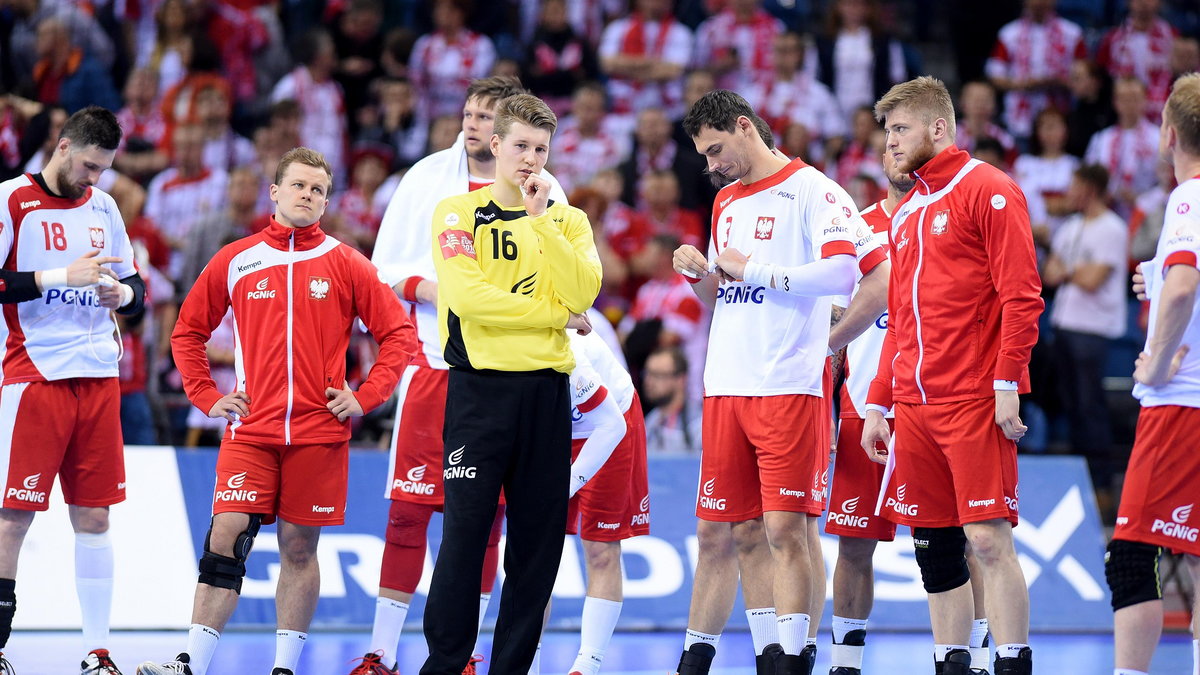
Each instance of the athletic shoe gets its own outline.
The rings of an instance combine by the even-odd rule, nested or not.
[[[280,667],[278,667],[273,669],[271,675],[294,675],[294,672],[292,670]]]
[[[480,653],[472,655],[462,673],[462,675],[477,675],[476,666],[475,664],[483,662],[485,659]]]
[[[947,652],[944,662],[935,662],[935,671],[936,675],[970,675],[970,652],[964,649],[955,649]]]
[[[816,658],[817,648],[815,644],[809,644],[804,647],[801,653],[801,657],[804,661],[804,675],[812,675],[814,669]]]
[[[829,675],[862,675],[862,671],[860,669],[856,668],[841,666],[834,667],[829,671]]]
[[[382,656],[377,652],[371,652],[363,656],[359,664],[348,675],[397,675],[398,671],[395,669],[388,669],[382,662]]]
[[[778,658],[783,652],[782,647],[777,643],[771,643],[764,647],[763,653],[755,657],[756,675],[776,675],[776,662]]]
[[[104,649],[97,649],[90,652],[81,663],[81,675],[122,675],[110,657],[108,650]]]
[[[970,668],[970,675],[990,675],[989,671],[985,668]]]
[[[0,675],[17,675],[15,670],[8,660],[5,659],[2,652],[0,652]]]
[[[687,650],[683,652],[675,675],[707,675],[716,651],[714,645],[698,642],[690,646]]]
[[[1032,650],[1028,647],[1023,647],[1020,651],[1018,657],[996,658],[994,670],[995,675],[1031,675],[1032,671]]]
[[[176,660],[159,665],[152,662],[146,662],[140,665],[136,671],[136,675],[193,675],[189,665],[190,659],[188,653],[182,653],[177,656]]]

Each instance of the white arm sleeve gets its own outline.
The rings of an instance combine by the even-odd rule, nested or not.
[[[782,266],[748,261],[743,275],[746,282],[771,288],[800,296],[817,297],[835,295],[849,295],[853,289],[857,272],[856,259],[853,255],[840,254],[798,266]]]
[[[574,496],[595,474],[609,458],[619,442],[624,438],[627,428],[625,420],[617,404],[614,396],[608,395],[597,407],[586,413],[582,413],[595,427],[581,449],[579,454],[571,466],[571,477],[570,496]]]

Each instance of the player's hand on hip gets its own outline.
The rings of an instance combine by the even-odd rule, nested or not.
[[[1189,352],[1189,348],[1186,344],[1179,347],[1164,370],[1161,364],[1158,364],[1149,352],[1141,352],[1135,362],[1135,370],[1133,374],[1135,381],[1146,386],[1157,387],[1167,384],[1179,370],[1185,357]]]
[[[673,256],[673,267],[676,272],[695,279],[703,279],[709,274],[709,264],[705,257],[696,247],[689,244],[683,244],[675,250]]]
[[[1008,439],[1016,441],[1024,436],[1028,428],[1022,422],[1019,416],[1019,397],[1017,391],[995,391],[995,421]]]
[[[527,214],[534,217],[542,215],[546,210],[549,198],[550,185],[547,180],[536,174],[530,174],[522,186],[524,194],[524,204]]]
[[[743,281],[745,268],[750,258],[734,248],[727,248],[715,259],[715,264],[719,270],[723,273],[723,277],[733,281]]]
[[[349,417],[362,416],[364,412],[348,383],[345,383],[341,390],[330,387],[324,392],[329,400],[327,407],[332,414],[336,416],[339,422],[345,422]]]
[[[108,256],[99,256],[100,251],[96,249],[84,254],[73,262],[67,268],[67,282],[70,287],[81,287],[96,284],[102,275],[117,280],[116,274],[104,265],[123,262],[123,258]]]
[[[235,422],[242,418],[247,417],[250,413],[249,409],[250,399],[246,393],[241,391],[235,391],[224,396],[215,403],[208,413],[210,418],[224,418],[231,422]]]
[[[872,461],[883,464],[887,464],[888,450],[891,440],[891,432],[887,422],[882,413],[875,410],[870,410],[866,414],[861,442],[861,446]]]
[[[578,314],[572,312],[564,329],[574,329],[582,336],[587,335],[592,332],[592,326],[588,317],[584,314]]]
[[[1143,301],[1147,300],[1145,279],[1142,270],[1141,262],[1135,268],[1134,272],[1131,278],[1132,282],[1132,290],[1138,300]]]

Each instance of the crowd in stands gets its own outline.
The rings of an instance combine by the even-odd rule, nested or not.
[[[548,168],[591,219],[604,265],[604,287],[597,305],[617,328],[644,399],[660,407],[650,425],[656,448],[698,449],[698,406],[709,312],[671,269],[671,252],[681,241],[706,247],[714,187],[679,120],[690,103],[715,87],[735,89],[762,113],[781,151],[817,166],[841,183],[863,208],[883,197],[886,184],[879,162],[883,138],[870,107],[892,84],[926,72],[958,84],[958,145],[1015,176],[1028,198],[1048,298],[1055,296],[1034,368],[1040,391],[1027,403],[1051,418],[1071,420],[1065,442],[1107,471],[1113,434],[1092,421],[1104,405],[1102,374],[1128,374],[1133,361],[1110,366],[1110,346],[1139,341],[1136,304],[1127,321],[1129,266],[1152,255],[1172,179],[1157,160],[1159,111],[1176,75],[1200,69],[1200,11],[1191,3],[1166,0],[1035,0],[945,4],[854,0],[432,0],[0,0],[0,92],[0,178],[40,170],[68,113],[92,103],[116,110],[126,134],[113,166],[99,186],[115,196],[136,246],[152,299],[144,320],[121,328],[127,354],[122,371],[131,442],[213,443],[219,430],[186,405],[167,344],[177,306],[208,259],[222,244],[263,227],[271,211],[267,188],[282,152],[303,144],[325,153],[337,180],[323,228],[369,256],[383,211],[405,169],[429,153],[452,145],[461,127],[464,92],[472,79],[494,74],[516,74],[561,117]],[[387,413],[362,421],[356,440],[378,445],[390,422]],[[371,365],[372,342],[363,335],[347,354],[359,378]],[[217,334],[208,352],[217,370],[230,368],[233,345]],[[941,69],[929,56],[944,52],[935,31],[949,35],[953,55]]]

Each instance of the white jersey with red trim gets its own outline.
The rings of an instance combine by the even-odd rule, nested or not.
[[[865,418],[867,396],[871,383],[875,376],[887,331],[888,314],[886,310],[866,330],[847,345],[846,367],[847,375],[841,390],[841,405],[840,416]],[[860,215],[872,232],[872,241],[883,250],[888,246],[891,221],[891,215],[884,209],[884,199],[863,210]],[[858,291],[859,286],[856,282],[854,293]],[[893,417],[893,413],[889,410],[887,417]]]
[[[704,375],[705,395],[759,396],[793,394],[823,395],[823,374],[827,352],[832,297],[808,297],[744,282],[721,285],[717,293]],[[855,235],[863,224],[851,197],[831,179],[800,160],[793,160],[773,175],[747,185],[738,181],[722,189],[715,199],[708,259],[713,260],[727,248],[735,248],[756,262],[791,267],[799,266],[837,255],[855,255]]]
[[[0,183],[0,249],[6,270],[31,271],[65,268],[85,253],[99,249],[99,256],[118,256],[123,261],[107,265],[121,280],[136,273],[133,250],[114,199],[94,186],[76,200],[52,196],[28,174]],[[3,365],[3,384],[57,380],[80,377],[118,377],[119,344],[112,338],[114,324],[109,312],[99,304],[95,286],[46,289],[41,298],[3,306],[7,336]]]
[[[1142,271],[1146,281],[1146,293],[1150,300],[1149,323],[1145,351],[1149,351],[1156,330],[1157,316],[1164,278],[1169,267],[1178,263],[1195,267],[1200,256],[1200,175],[1182,183],[1173,190],[1167,204],[1163,226],[1155,258],[1142,264]],[[1200,296],[1193,305],[1191,317],[1180,344],[1190,348],[1175,376],[1165,385],[1158,387],[1135,384],[1133,394],[1146,407],[1165,405],[1200,407]]]
[[[183,241],[194,224],[206,216],[222,210],[227,202],[228,175],[222,170],[205,169],[199,174],[190,178],[181,177],[177,168],[168,168],[155,176],[148,185],[145,209],[145,215],[154,221],[160,232],[171,240],[179,242]]]
[[[628,411],[632,404],[635,390],[631,377],[602,338],[594,333],[584,336],[578,335],[576,331],[568,331],[573,354],[576,360],[576,365],[570,376],[572,401],[572,439],[587,439],[595,428],[584,414],[593,409],[607,396],[612,395],[622,414]]]

